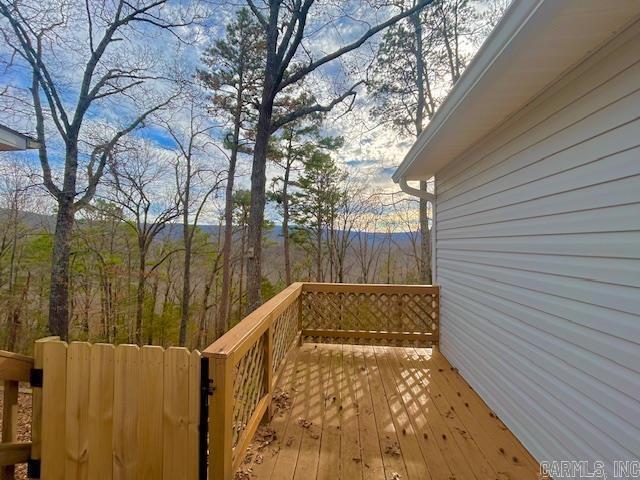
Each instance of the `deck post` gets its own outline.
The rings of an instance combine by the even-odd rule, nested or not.
[[[210,357],[210,379],[212,380],[213,390],[209,412],[209,429],[211,437],[210,445],[209,480],[231,480],[233,476],[232,463],[233,448],[232,441],[233,406],[233,379],[231,363],[227,357]]]

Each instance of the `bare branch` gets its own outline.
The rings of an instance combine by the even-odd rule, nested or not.
[[[274,118],[272,122],[271,133],[276,131],[285,125],[307,115],[314,113],[327,112],[331,111],[335,106],[350,97],[355,98],[356,93],[355,88],[365,81],[360,81],[356,83],[347,91],[340,96],[334,99],[327,105],[316,104],[304,107],[289,113],[279,118]],[[351,109],[353,104],[353,99],[348,108]]]
[[[304,67],[300,68],[281,82],[277,90],[280,91],[290,85],[294,84],[319,67],[336,59],[360,47],[370,38],[381,31],[423,8],[435,0],[422,0],[413,7],[390,18],[388,20],[373,27],[368,30],[357,40],[315,61],[311,62]]]

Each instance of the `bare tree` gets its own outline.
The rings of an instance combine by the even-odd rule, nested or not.
[[[196,98],[190,98],[185,112],[187,125],[184,129],[174,125],[180,121],[169,121],[166,128],[177,145],[178,156],[175,166],[176,186],[182,217],[184,252],[183,281],[181,301],[181,316],[179,334],[179,345],[185,347],[191,295],[191,266],[194,235],[201,217],[211,195],[219,189],[222,181],[221,170],[216,170],[215,165],[205,165],[201,157],[213,143],[210,134],[216,126],[211,123],[200,109]]]
[[[358,281],[362,283],[368,283],[372,281],[376,274],[380,257],[380,253],[383,246],[383,242],[379,241],[380,235],[379,231],[382,227],[381,222],[384,210],[379,198],[376,196],[369,196],[363,206],[363,210],[357,220],[355,239],[353,248],[356,261],[360,272]]]
[[[308,76],[319,68],[332,62],[361,46],[374,35],[416,11],[421,9],[432,0],[422,0],[413,8],[390,17],[385,21],[370,27],[354,41],[318,58],[314,58],[304,44],[305,32],[315,0],[298,0],[291,2],[280,0],[272,0],[260,5],[251,0],[246,1],[265,32],[266,46],[266,58],[263,83],[259,106],[251,181],[251,213],[249,225],[249,249],[250,253],[247,264],[248,298],[249,310],[255,309],[261,301],[260,289],[262,277],[262,232],[266,199],[266,165],[269,141],[272,133],[288,123],[309,114],[330,110],[347,99],[353,99],[358,82],[325,104],[317,103],[314,97],[311,102],[281,116],[274,116],[274,106],[277,97],[288,89],[294,88]],[[301,54],[307,57],[303,60],[299,58]]]
[[[2,297],[6,297],[6,304],[2,310],[6,310],[6,348],[11,351],[15,350],[20,329],[23,309],[30,286],[31,272],[27,271],[26,277],[19,278],[24,240],[32,232],[32,228],[27,225],[25,220],[26,212],[30,205],[30,198],[36,182],[35,174],[28,165],[23,165],[16,157],[10,157],[0,165],[0,242],[0,289],[6,287],[6,292],[2,292]],[[6,276],[3,268],[6,260],[7,267]]]
[[[486,24],[493,25],[504,6],[502,0],[477,3],[466,0],[436,0],[427,8],[409,15],[406,20],[399,22],[388,30],[379,46],[376,61],[371,71],[369,87],[376,104],[372,111],[374,117],[391,126],[401,135],[415,138],[422,132],[449,90],[459,78],[466,64],[469,51],[478,46],[480,42],[488,33]],[[430,255],[429,207],[426,199],[421,198],[419,202],[419,269],[421,282],[431,283]],[[407,0],[400,3],[407,9],[415,7],[417,0]],[[430,187],[427,181],[420,181],[420,190],[427,191]],[[486,19],[479,12],[483,9],[487,10]]]
[[[330,248],[333,252],[332,258],[335,265],[334,272],[334,280],[342,284],[345,280],[345,276],[347,263],[347,255],[351,248],[356,236],[354,230],[358,227],[361,216],[366,213],[369,207],[369,197],[363,185],[352,177],[346,176],[344,183],[341,187],[342,192],[339,196],[339,200],[337,204],[332,227],[333,233],[329,237],[331,240]],[[365,228],[372,228],[368,224]]]
[[[248,153],[255,122],[253,107],[261,79],[264,45],[264,40],[260,26],[247,9],[240,9],[237,13],[235,19],[226,26],[226,36],[204,52],[203,61],[206,67],[198,72],[198,76],[205,86],[214,92],[212,96],[212,110],[218,114],[222,114],[230,120],[231,130],[225,138],[225,146],[230,150],[225,194],[224,235],[222,258],[222,288],[217,317],[216,336],[221,336],[228,328],[230,314],[231,280],[231,264],[233,234],[233,201],[237,161],[239,153]]]
[[[180,217],[182,206],[177,193],[169,190],[164,180],[169,172],[169,159],[160,152],[152,150],[151,146],[145,145],[124,152],[112,163],[107,181],[110,188],[106,194],[108,199],[121,207],[122,219],[136,235],[138,254],[137,282],[134,339],[140,345],[142,341],[143,308],[147,275],[180,249],[175,249],[162,252],[159,259],[149,265],[148,258],[149,251],[156,236],[165,229],[168,223]]]
[[[0,35],[31,74],[30,91],[39,147],[39,155],[45,186],[57,203],[57,214],[51,273],[49,312],[49,331],[64,338],[68,337],[69,315],[69,272],[72,229],[76,212],[89,204],[103,175],[108,159],[121,139],[142,125],[151,114],[169,103],[171,94],[159,100],[148,94],[142,95],[145,85],[159,76],[152,73],[152,64],[146,59],[135,59],[132,38],[140,28],[149,34],[149,28],[172,30],[185,22],[164,21],[160,12],[167,0],[156,0],[132,2],[120,0],[108,4],[100,0],[74,1],[44,4],[36,0],[24,1],[0,0]],[[100,106],[116,99],[131,105],[131,99],[148,100],[133,102],[135,112],[119,126],[100,130],[100,134],[90,139],[83,138],[84,127],[90,117],[99,112]],[[52,170],[49,148],[52,137],[46,133],[50,122],[62,147],[64,162],[61,181],[57,183]],[[80,84],[75,85],[61,73],[71,70],[76,74],[79,68]],[[86,163],[85,184],[79,185],[80,160]],[[87,31],[86,39],[78,41],[77,31]],[[61,59],[73,58],[73,65],[65,64]]]

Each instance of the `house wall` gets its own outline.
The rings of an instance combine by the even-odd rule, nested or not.
[[[640,26],[636,24],[575,68],[497,130],[436,175],[437,208],[436,245],[437,282],[441,287],[441,351],[538,460],[602,460],[610,470],[613,459],[640,459],[640,47]]]

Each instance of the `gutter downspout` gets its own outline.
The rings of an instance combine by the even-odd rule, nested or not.
[[[435,194],[428,192],[424,190],[417,189],[408,185],[406,178],[403,177],[399,179],[398,183],[402,191],[410,195],[425,199],[433,205],[431,206],[435,206]]]
[[[405,177],[400,177],[397,181],[402,191],[412,196],[424,199],[428,202],[432,204],[432,221],[431,236],[430,240],[431,244],[431,268],[432,284],[437,285],[437,273],[436,250],[436,194],[432,193],[412,187],[408,184]],[[435,188],[435,182],[434,184],[434,190]]]

